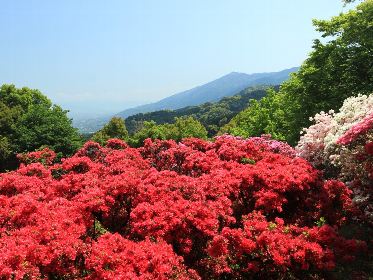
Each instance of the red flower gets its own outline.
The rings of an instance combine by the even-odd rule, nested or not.
[[[373,155],[373,142],[368,142],[370,143],[367,143],[364,147],[367,154],[372,155]]]
[[[356,253],[364,249],[363,243],[344,239],[338,235],[338,227],[352,211],[351,191],[340,181],[324,181],[320,172],[316,170],[305,160],[295,157],[290,146],[264,138],[239,139],[231,136],[222,136],[212,142],[196,139],[187,139],[183,142],[146,140],[144,147],[136,149],[117,139],[110,140],[105,148],[94,142],[87,142],[79,152],[58,164],[54,163],[54,152],[46,150],[28,155],[29,160],[16,171],[0,174],[0,279],[44,278],[69,279],[189,279],[212,278],[217,279],[286,278],[288,271],[301,275],[307,269],[320,274],[333,268],[340,261],[352,261]],[[244,164],[243,158],[252,159],[252,164]],[[322,218],[326,225],[316,225]]]

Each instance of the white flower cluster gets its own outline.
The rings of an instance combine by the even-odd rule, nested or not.
[[[296,149],[298,155],[306,159],[316,166],[330,163],[337,166],[340,164],[339,159],[340,155],[346,148],[336,143],[339,138],[347,132],[350,128],[358,123],[363,119],[373,112],[373,94],[367,95],[359,95],[355,97],[347,98],[344,102],[338,113],[336,113],[332,110],[327,113],[323,112],[316,114],[314,118],[309,118],[316,123],[308,128],[305,128]]]

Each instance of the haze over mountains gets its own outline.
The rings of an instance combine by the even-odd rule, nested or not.
[[[246,74],[244,73],[232,72],[224,76],[200,86],[178,93],[154,103],[139,106],[125,110],[114,115],[124,118],[140,113],[144,113],[167,109],[168,110],[172,110],[195,105],[199,105],[206,102],[215,102],[224,97],[235,95],[245,88],[254,86],[265,85],[277,85],[288,79],[290,74],[297,71],[299,67],[292,67],[294,68],[287,69],[277,72]],[[106,117],[73,122],[74,126],[84,133],[94,132],[101,128],[111,117]]]

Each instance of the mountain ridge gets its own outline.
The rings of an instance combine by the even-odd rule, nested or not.
[[[198,105],[207,102],[213,102],[227,96],[231,96],[244,89],[250,86],[263,85],[274,85],[279,84],[288,78],[290,74],[297,71],[300,67],[295,67],[275,72],[269,72],[248,74],[239,72],[232,72],[205,84],[197,86],[188,90],[180,92],[155,102],[138,106],[124,110],[114,115],[124,118],[139,113],[144,113],[161,110],[169,109],[173,110],[188,106]]]
[[[290,74],[296,72],[300,67],[294,67],[275,72],[254,73],[249,74],[233,71],[212,81],[172,95],[155,102],[138,106],[121,111],[111,116],[74,121],[74,126],[79,129],[81,133],[91,133],[96,131],[103,127],[110,119],[111,117],[115,116],[124,118],[141,113],[146,113],[164,110],[175,110],[190,106],[196,106],[208,102],[217,102],[223,98],[232,96],[249,87],[260,86],[267,85],[267,86],[280,84],[289,78]]]

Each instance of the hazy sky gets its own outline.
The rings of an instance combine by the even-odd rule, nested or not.
[[[233,71],[249,73],[276,71],[300,65],[311,49],[313,39],[319,36],[312,26],[311,18],[328,18],[346,9],[340,0],[146,0],[118,1],[70,0],[59,1],[37,0],[0,0],[0,83],[14,83],[19,87],[26,86],[39,89],[56,103],[71,111],[72,116],[82,116],[117,112],[134,105],[148,103],[207,82]]]

